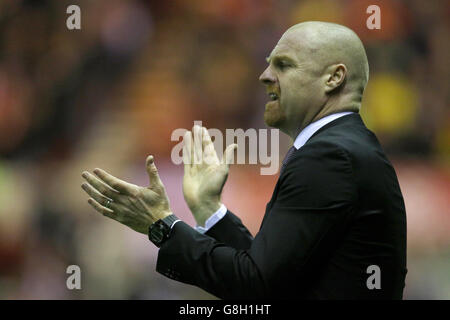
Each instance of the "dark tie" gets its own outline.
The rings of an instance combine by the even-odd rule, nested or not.
[[[280,177],[287,164],[294,154],[294,152],[297,150],[293,145],[288,151],[282,163],[282,166],[280,172]]]

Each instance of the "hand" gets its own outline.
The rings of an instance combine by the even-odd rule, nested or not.
[[[94,209],[106,216],[126,225],[136,231],[147,235],[149,226],[158,220],[162,219],[171,214],[169,203],[164,186],[161,181],[156,167],[154,161],[153,156],[149,156],[146,161],[146,167],[150,181],[149,187],[140,187],[136,185],[128,183],[115,177],[100,169],[94,169],[95,176],[86,171],[82,173],[82,177],[86,179],[88,183],[83,183],[82,188],[91,198],[87,201]]]
[[[195,125],[192,130],[187,132],[184,136],[183,159],[184,165],[183,189],[184,197],[198,225],[204,226],[206,220],[220,208],[221,204],[220,202],[222,190],[228,176],[229,166],[233,158],[233,153],[238,144],[230,144],[226,149],[221,163],[218,158],[213,144],[206,128]],[[195,138],[195,144],[193,140],[193,134]]]

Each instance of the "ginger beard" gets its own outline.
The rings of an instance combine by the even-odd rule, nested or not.
[[[280,128],[281,125],[285,122],[286,118],[286,116],[281,105],[280,97],[279,99],[273,101],[269,101],[265,106],[264,119],[264,121],[268,126],[276,128]]]

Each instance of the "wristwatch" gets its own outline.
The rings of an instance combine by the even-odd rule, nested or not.
[[[168,239],[170,234],[173,223],[179,220],[174,214],[172,214],[160,220],[159,220],[154,223],[150,225],[149,230],[148,237],[149,235],[149,240],[154,243],[157,247],[160,247],[164,241]]]

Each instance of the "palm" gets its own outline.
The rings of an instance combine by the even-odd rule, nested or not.
[[[222,162],[219,160],[210,137],[206,129],[198,126],[194,126],[193,131],[197,143],[193,142],[192,132],[187,132],[184,137],[183,160],[185,164],[185,169],[183,181],[183,191],[185,199],[196,220],[199,224],[203,224],[206,218],[215,212],[218,208],[223,187],[226,181],[233,152],[237,145],[232,145],[228,146]]]
[[[189,170],[185,171],[183,182],[183,191],[185,199],[189,206],[194,208],[199,205],[202,199],[212,199],[216,198],[220,201],[220,195],[228,175],[228,168],[226,164],[221,164],[217,158],[217,162],[210,164],[203,163],[199,164],[193,164]],[[217,155],[215,155],[216,159]]]

